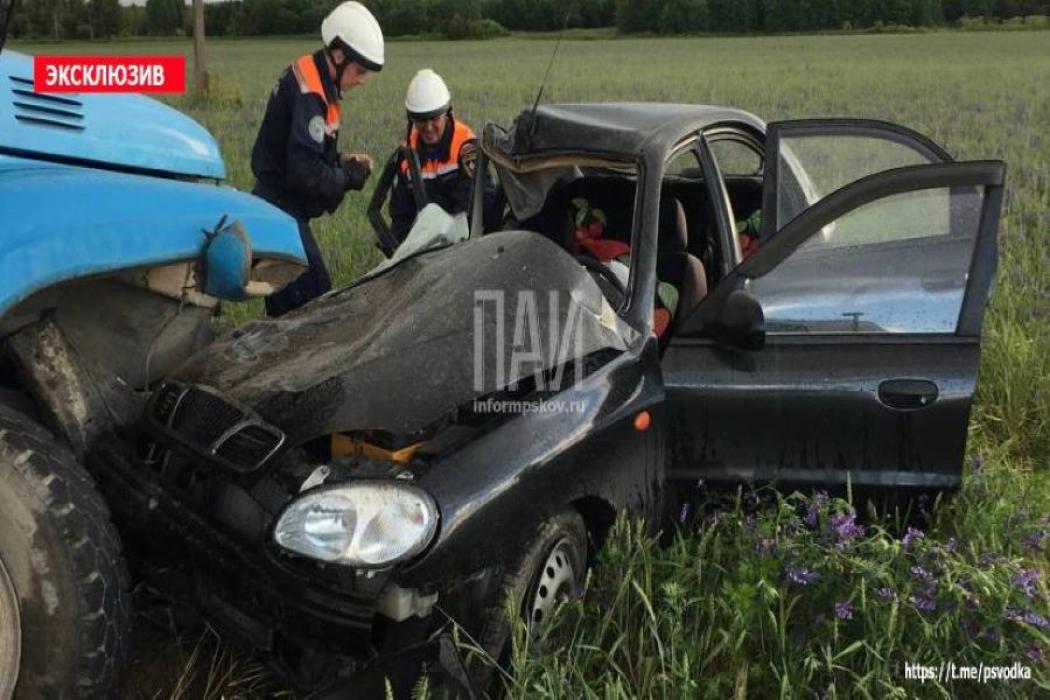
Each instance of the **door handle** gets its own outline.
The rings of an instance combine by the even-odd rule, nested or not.
[[[916,379],[895,379],[882,382],[879,386],[878,395],[881,402],[888,407],[905,410],[921,409],[934,403],[940,394],[937,386],[933,381]]]

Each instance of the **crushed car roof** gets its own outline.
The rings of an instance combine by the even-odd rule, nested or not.
[[[725,122],[746,124],[760,131],[764,130],[764,122],[754,115],[742,110],[719,106],[659,103],[596,103],[585,104],[542,105],[534,113],[530,108],[520,113],[509,130],[490,123],[484,131],[484,146],[489,154],[512,159],[556,153],[596,153],[625,156],[639,156],[651,144],[670,147],[690,132]]]

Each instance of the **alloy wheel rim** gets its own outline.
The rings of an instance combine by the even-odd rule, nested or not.
[[[21,635],[20,615],[18,600],[13,583],[1,556],[0,558],[0,700],[7,700],[13,696],[19,670]]]
[[[554,546],[542,568],[533,595],[528,618],[530,625],[536,626],[541,625],[563,599],[575,594],[577,587],[577,577],[573,564],[571,553],[571,545],[567,539],[563,539]]]

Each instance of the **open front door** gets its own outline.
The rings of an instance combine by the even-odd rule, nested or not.
[[[994,271],[1004,169],[1000,162],[953,163],[939,148],[905,130],[863,122],[863,134],[858,124],[804,122],[801,127],[773,125],[768,152],[764,207],[767,235],[758,251],[736,268],[699,306],[670,343],[662,361],[671,425],[669,477],[688,480],[777,482],[783,486],[842,486],[848,477],[855,486],[951,489],[959,486],[970,409],[977,375],[982,317]],[[727,344],[724,310],[732,292],[738,302],[741,289],[758,301],[764,314],[765,346],[756,351]]]

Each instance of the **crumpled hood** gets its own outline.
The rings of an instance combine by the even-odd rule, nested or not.
[[[404,434],[420,431],[456,408],[523,378],[604,349],[624,350],[637,334],[617,317],[590,275],[563,250],[536,233],[505,231],[413,257],[380,274],[331,293],[282,318],[249,323],[195,355],[171,378],[210,387],[221,395],[248,406],[286,433],[292,443],[340,431],[375,429]]]
[[[172,108],[140,94],[42,94],[34,92],[32,58],[6,48],[0,55],[0,147],[13,154],[28,157],[39,156],[87,166],[111,167],[168,175],[222,179],[225,175],[225,166],[216,141],[203,126]]]

